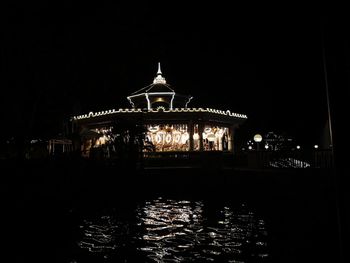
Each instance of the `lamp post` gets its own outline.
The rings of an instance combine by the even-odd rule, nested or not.
[[[328,128],[330,139],[330,145],[332,145],[331,150],[331,157],[332,155],[331,161],[333,185],[334,189],[335,197],[336,215],[337,221],[338,233],[339,262],[345,262],[344,258],[343,245],[343,221],[341,215],[341,211],[343,207],[340,204],[340,193],[339,195],[340,187],[339,185],[340,181],[340,175],[338,171],[335,166],[335,157],[336,159],[333,140],[332,116],[333,116],[331,109],[331,104],[328,83],[327,63],[326,58],[325,37],[324,32],[326,24],[322,20],[321,29],[321,33],[322,55],[323,68],[324,80],[325,91],[327,106]]]
[[[254,134],[254,140],[257,144],[257,149],[259,152],[260,148],[260,143],[262,140],[262,136],[260,134],[256,134],[255,136]]]

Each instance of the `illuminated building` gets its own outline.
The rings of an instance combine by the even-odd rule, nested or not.
[[[82,151],[88,153],[91,147],[99,147],[108,143],[110,127],[121,121],[126,120],[143,125],[146,129],[145,139],[153,145],[156,152],[185,152],[218,151],[229,152],[233,153],[234,149],[234,144],[233,142],[235,129],[247,119],[247,115],[208,108],[191,108],[187,106],[193,97],[182,95],[175,92],[162,75],[160,64],[158,64],[158,71],[156,76],[151,84],[133,93],[127,97],[131,105],[131,108],[125,109],[113,109],[105,111],[93,112],[87,114],[71,117],[73,130],[80,132],[91,133],[91,136],[86,136],[82,146]]]

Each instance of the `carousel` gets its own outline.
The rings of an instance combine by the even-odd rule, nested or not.
[[[247,115],[232,112],[229,110],[222,110],[207,108],[192,108],[188,106],[193,96],[179,94],[168,84],[162,74],[160,63],[158,63],[158,70],[156,76],[151,84],[131,94],[127,97],[131,107],[126,109],[113,109],[97,112],[90,112],[86,114],[71,117],[72,131],[80,134],[82,139],[81,144],[81,148],[83,155],[88,156],[92,148],[107,147],[111,139],[111,135],[112,127],[124,121],[128,121],[143,126],[145,131],[144,138],[145,142],[152,145],[152,150],[159,153],[172,152],[194,152],[217,151],[234,153],[234,138],[235,130],[247,119]]]

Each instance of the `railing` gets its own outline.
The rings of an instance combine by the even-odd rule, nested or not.
[[[307,152],[297,150],[299,151],[251,151],[235,153],[218,151],[206,151],[202,152],[196,151],[156,152],[143,152],[140,160],[142,167],[195,167],[209,169],[218,169],[226,167],[239,168],[251,168],[255,169],[272,168],[270,169],[279,168],[289,169],[300,168],[333,168],[333,162],[331,150],[316,150]],[[103,160],[109,161],[118,160],[113,157],[109,158],[103,158]],[[96,154],[92,159],[99,159]]]
[[[182,152],[145,152],[143,155],[143,161],[145,166],[163,167],[170,166],[175,166],[200,167],[209,169],[222,167],[226,162],[231,162],[233,158],[232,153],[228,153],[220,151],[210,151],[200,152],[196,151]]]
[[[236,162],[236,166],[256,168],[333,168],[333,159],[331,150],[316,150],[307,152],[307,151],[299,151],[252,151],[239,153],[235,155]]]

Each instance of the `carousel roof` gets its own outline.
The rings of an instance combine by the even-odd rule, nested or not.
[[[129,96],[127,98],[134,109],[135,108],[142,108],[153,109],[161,106],[165,108],[172,109],[178,107],[182,108],[182,107],[186,108],[188,103],[193,97],[188,95],[183,95],[176,93],[170,85],[166,83],[166,79],[162,75],[160,63],[158,63],[158,70],[156,76],[151,84],[141,89],[134,92]]]
[[[223,118],[227,121],[241,121],[247,119],[247,115],[232,112],[219,110],[208,108],[188,108],[187,105],[193,97],[189,96],[185,96],[175,93],[175,92],[166,81],[161,72],[160,63],[158,63],[158,67],[157,76],[154,78],[153,83],[133,93],[127,97],[133,107],[129,109],[114,109],[97,112],[90,112],[87,114],[73,116],[71,120],[74,121],[80,121],[92,119],[103,119],[111,117],[119,117],[126,116],[130,117],[138,115],[148,116],[150,119],[157,116],[165,119],[172,118],[176,119],[180,116],[188,115],[189,119],[193,117],[192,115],[196,115],[196,118],[202,118],[204,115],[214,119]],[[159,104],[159,102],[163,102],[163,104]]]
[[[132,93],[129,97],[132,97],[136,95],[147,93],[153,93],[166,92],[173,93],[175,92],[171,87],[168,83],[167,85],[165,78],[162,75],[160,63],[158,63],[158,67],[157,76],[154,78],[153,83],[143,88]]]

